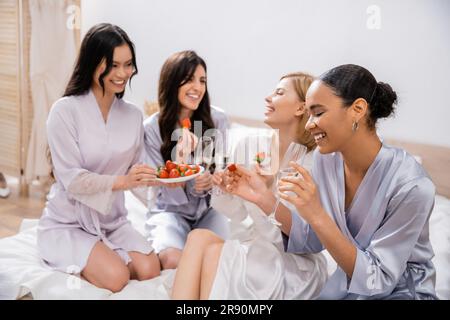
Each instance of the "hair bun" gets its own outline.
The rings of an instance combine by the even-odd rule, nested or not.
[[[397,94],[388,83],[378,82],[372,100],[370,109],[372,117],[376,119],[389,117],[394,111],[394,104],[397,104]]]

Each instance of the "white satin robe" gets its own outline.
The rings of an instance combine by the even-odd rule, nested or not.
[[[239,299],[264,300],[287,299],[313,299],[318,296],[327,279],[326,262],[325,257],[321,254],[299,254],[285,253],[283,245],[283,240],[280,229],[268,221],[268,217],[256,205],[229,194],[212,197],[212,204],[214,208],[228,217],[231,221],[232,239],[225,241],[220,258],[215,278],[209,299]],[[307,167],[312,163],[312,153],[306,156],[305,162]]]

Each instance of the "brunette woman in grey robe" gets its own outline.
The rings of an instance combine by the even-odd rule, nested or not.
[[[206,155],[206,149],[199,153],[197,148],[176,148],[189,140],[200,147],[205,136],[210,136],[214,139],[215,155],[225,153],[225,138],[228,121],[227,117],[223,110],[210,105],[207,87],[207,73],[205,61],[193,51],[182,51],[171,55],[163,65],[159,81],[158,100],[160,111],[145,120],[145,147],[149,164],[156,167],[164,165],[168,160],[177,161],[178,152],[174,154],[176,150],[181,150],[187,157],[181,157],[191,164],[199,159],[198,154]],[[228,219],[210,206],[210,191],[212,187],[212,177],[208,169],[203,174],[190,181],[174,184],[164,184],[156,192],[157,196],[156,203],[150,208],[146,225],[148,236],[158,254],[163,269],[172,269],[176,268],[188,234],[192,229],[203,228],[211,230],[226,239],[228,232]],[[193,127],[181,129],[181,121],[188,118]],[[177,134],[181,131],[180,137],[185,141],[178,144]],[[194,149],[194,160],[190,155]]]
[[[51,268],[70,273],[79,273],[92,284],[115,292],[121,290],[131,278],[141,280],[152,278],[160,273],[159,261],[150,243],[130,225],[124,203],[124,190],[151,185],[155,182],[155,170],[140,163],[143,159],[143,138],[142,113],[136,106],[122,99],[126,84],[137,71],[133,44],[123,30],[110,24],[99,24],[90,29],[83,40],[77,64],[64,94],[52,107],[47,122],[47,133],[54,174],[56,180],[49,193],[47,203],[39,223],[37,243],[41,257]]]
[[[398,96],[388,84],[376,81],[374,77],[368,70],[356,65],[342,65],[328,71],[312,84],[306,96],[306,106],[311,114],[306,127],[314,136],[318,147],[315,152],[312,175],[305,169],[294,164],[300,176],[285,178],[279,187],[279,196],[295,205],[297,211],[291,214],[289,237],[286,248],[288,252],[305,253],[319,252],[326,248],[337,263],[337,268],[325,285],[319,298],[324,299],[435,299],[435,270],[431,260],[434,255],[429,239],[428,222],[434,205],[435,187],[422,166],[409,154],[401,149],[392,147],[381,141],[376,132],[376,120],[390,116]]]

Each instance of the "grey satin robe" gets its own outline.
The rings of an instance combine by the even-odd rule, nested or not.
[[[211,196],[205,191],[199,192],[195,191],[195,178],[186,182],[185,187],[179,187],[173,188],[162,186],[155,188],[156,202],[149,201],[146,225],[146,235],[157,253],[169,248],[183,249],[189,232],[196,228],[204,228],[212,231],[224,239],[228,237],[229,230],[227,218],[210,206],[209,201]],[[162,143],[159,124],[159,111],[146,119],[144,125],[145,137],[144,141],[147,163],[154,167],[164,165],[164,160],[160,150]],[[217,146],[226,147],[226,137],[228,125],[228,120],[224,111],[216,107],[211,106],[211,116],[215,126],[216,140],[215,149],[220,150]],[[221,143],[217,143],[220,139]]]
[[[409,154],[403,150],[383,144],[379,152],[360,185],[347,211],[344,210],[345,194],[343,159],[341,153],[321,154],[316,150],[314,156],[313,177],[318,187],[322,204],[327,213],[331,215],[341,231],[357,247],[357,258],[351,280],[339,266],[329,279],[318,299],[435,299],[435,270],[431,260],[434,255],[429,239],[429,230],[428,221],[434,205],[435,188],[431,180],[421,165]],[[287,245],[287,252],[303,253],[318,252],[324,249],[313,230],[298,214],[293,212],[291,233]]]

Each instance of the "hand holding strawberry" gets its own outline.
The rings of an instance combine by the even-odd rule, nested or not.
[[[182,135],[180,136],[176,146],[176,161],[180,163],[186,163],[190,154],[194,151],[198,143],[198,138],[195,134],[190,131],[191,126],[191,122],[189,118],[186,118],[181,121]]]
[[[266,156],[265,152],[258,152],[255,156],[254,160],[260,165],[264,160],[265,160]]]
[[[259,174],[254,171],[245,168],[241,166],[237,166],[233,164],[228,167],[227,180],[226,185],[226,190],[230,193],[239,196],[245,200],[249,201],[258,205],[260,197],[270,190],[267,187],[264,181]],[[234,166],[232,170],[230,170],[230,166]]]
[[[186,118],[182,120],[181,123],[182,128],[186,128],[186,129],[190,130],[191,126],[191,122],[189,118]]]

